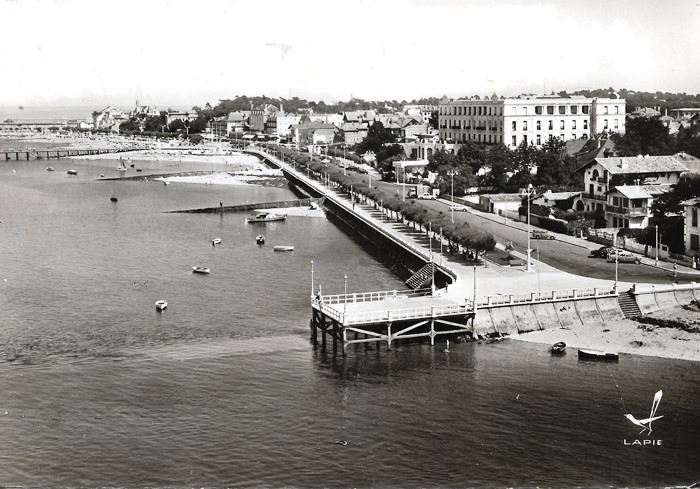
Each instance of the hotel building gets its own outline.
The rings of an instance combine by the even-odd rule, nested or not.
[[[563,141],[590,137],[602,132],[624,132],[626,103],[624,99],[588,98],[581,96],[544,96],[525,95],[514,98],[499,98],[494,96],[489,99],[455,99],[439,104],[438,114],[440,138],[445,141],[452,141],[457,144],[469,141],[491,144],[501,143],[512,149],[523,143],[540,146],[550,138],[558,138]]]

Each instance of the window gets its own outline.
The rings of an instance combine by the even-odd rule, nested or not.
[[[523,138],[523,142],[526,146],[528,142],[528,140],[527,135],[524,135]]]
[[[573,120],[572,123],[572,130],[576,130],[576,120]]]
[[[523,131],[527,131],[527,121],[523,121]]]
[[[563,130],[565,129],[565,122],[566,121],[562,120],[560,122],[560,129]]]
[[[488,111],[488,115],[491,115],[492,113],[492,108],[493,107],[489,106]]]
[[[582,113],[585,114],[589,114],[590,107],[585,105],[583,106],[582,107]]]
[[[552,105],[548,106],[547,107],[547,114],[554,114],[554,106],[550,106]]]
[[[692,224],[690,224],[694,227],[698,227],[698,209],[696,208],[691,208],[691,220]]]
[[[619,123],[618,119],[615,119],[614,122],[614,128],[617,129],[619,128]]]
[[[578,106],[574,106],[576,105],[570,107],[571,114],[575,114],[574,115],[578,113]]]
[[[517,142],[516,137],[514,134],[512,137],[512,146],[517,146]]]
[[[589,120],[585,119],[583,121],[583,129],[586,130],[588,129],[588,121]]]
[[[619,197],[617,196],[613,196],[613,206],[618,206],[620,205],[619,201]]]
[[[541,106],[535,106],[535,114],[540,115],[542,114],[542,111],[543,107]]]
[[[537,121],[536,122],[536,128],[538,131],[541,130],[541,121],[539,120]]]
[[[602,128],[607,129],[608,129],[608,120],[606,119],[604,119],[604,127]]]
[[[608,114],[608,106],[604,106],[604,110],[603,112],[604,114]]]
[[[619,114],[619,106],[615,106],[615,114]]]
[[[690,249],[694,251],[700,251],[700,235],[692,234],[690,236]]]
[[[523,107],[523,115],[527,115],[527,107]]]
[[[512,130],[515,131],[517,130],[516,125],[516,121],[512,121]]]
[[[560,139],[561,141],[565,141],[565,134],[561,133],[563,134],[560,134]]]
[[[566,106],[562,105],[558,107],[559,111],[558,109],[559,114],[565,114],[566,112]]]
[[[539,134],[537,134],[536,139],[536,143],[538,146],[541,145],[541,135]]]
[[[550,131],[553,130],[553,121],[551,120],[549,120],[548,128]]]

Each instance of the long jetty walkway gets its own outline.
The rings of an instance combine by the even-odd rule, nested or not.
[[[436,337],[465,335],[471,338],[566,326],[577,323],[610,321],[623,318],[613,282],[567,274],[535,260],[530,272],[524,268],[500,267],[494,264],[477,267],[459,255],[446,254],[440,240],[416,231],[405,223],[392,219],[373,203],[360,203],[330,182],[319,182],[264,151],[248,149],[248,153],[255,154],[282,169],[289,177],[313,189],[346,212],[352,213],[365,224],[384,234],[397,244],[423,258],[431,274],[438,267],[454,279],[444,288],[415,289],[369,292],[358,292],[330,295],[315,294],[311,298],[312,313],[311,332],[315,345],[321,332],[321,346],[325,349],[328,335],[332,339],[334,354],[341,348],[344,355],[348,346],[357,343],[386,343],[387,348],[405,339],[425,337],[434,345]]]
[[[95,155],[114,153],[119,153],[146,150],[146,147],[130,147],[128,148],[93,148],[87,149],[65,148],[42,149],[22,150],[9,150],[1,151],[0,154],[4,156],[4,160],[17,160],[44,159],[60,158]]]

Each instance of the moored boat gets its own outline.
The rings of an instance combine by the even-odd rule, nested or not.
[[[221,239],[219,238],[215,238],[213,239],[212,240],[212,245],[216,245],[221,243]]]
[[[550,349],[551,353],[555,354],[564,353],[566,348],[566,344],[563,342],[558,342],[554,344],[553,344]]]
[[[255,216],[246,218],[246,223],[262,223],[276,221],[282,221],[286,220],[287,216],[286,214],[278,214],[266,212],[258,212]]]
[[[277,245],[279,246],[274,246],[273,249],[275,251],[294,251],[294,246],[288,245]]]
[[[256,238],[256,243],[261,245],[265,243],[265,237],[262,235],[258,235]]]
[[[71,170],[67,170],[67,174],[70,175],[78,175],[78,171],[73,169],[69,169]]]
[[[210,273],[210,269],[206,267],[194,266],[192,269],[193,273],[208,274]]]
[[[157,310],[161,311],[167,308],[168,303],[164,300],[159,300],[155,302],[155,306]]]
[[[607,352],[598,350],[584,349],[578,349],[578,357],[581,359],[606,360],[618,360],[620,355],[616,352]]]
[[[119,201],[117,196],[113,194],[110,198],[110,201],[115,202]]]
[[[54,170],[54,168],[49,166],[49,167],[46,168],[47,171],[53,172]]]

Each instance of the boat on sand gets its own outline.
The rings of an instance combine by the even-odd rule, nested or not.
[[[607,352],[598,350],[586,349],[578,349],[578,355],[579,359],[604,360],[618,360],[620,355],[616,352]]]

